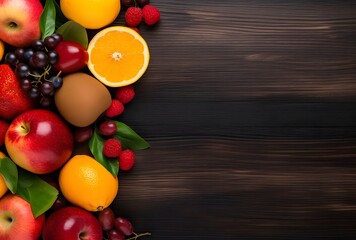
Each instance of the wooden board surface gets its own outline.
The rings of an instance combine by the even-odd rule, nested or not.
[[[151,49],[151,61],[148,71],[136,85],[136,98],[127,107],[121,119],[151,143],[151,149],[138,152],[136,167],[129,173],[121,175],[121,189],[114,206],[118,213],[131,219],[137,232],[150,231],[154,235],[149,239],[192,240],[297,239],[356,239],[356,1],[306,1],[256,0],[248,1],[228,0],[222,1],[200,0],[184,1],[152,1],[162,12],[160,24],[152,29],[141,25],[141,30]]]

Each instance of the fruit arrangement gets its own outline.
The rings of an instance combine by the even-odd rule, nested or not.
[[[128,239],[132,240],[152,234],[148,232],[134,233],[132,222],[123,216],[116,216],[111,207],[119,192],[120,171],[130,171],[136,163],[135,151],[146,149],[151,146],[131,128],[118,119],[135,96],[134,84],[144,75],[149,64],[150,56],[149,48],[138,28],[141,23],[150,26],[157,24],[160,19],[160,11],[147,0],[101,0],[87,1],[55,0],[0,0],[0,185],[0,239],[45,240],[67,239],[116,240]],[[126,22],[124,26],[113,25],[114,21],[122,16]],[[95,34],[89,37],[88,30]]]

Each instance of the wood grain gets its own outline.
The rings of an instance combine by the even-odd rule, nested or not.
[[[113,207],[119,213],[133,220],[136,231],[151,231],[155,240],[166,239],[233,240],[278,239],[292,240],[299,239],[356,239],[356,112],[356,1],[283,1],[277,0],[227,1],[197,0],[187,2],[167,1],[152,1],[161,11],[162,19],[158,26],[152,28],[142,25],[140,30],[150,46],[151,60],[148,71],[136,85],[136,98],[127,107],[121,120],[128,124],[151,143],[151,149],[137,153],[137,163],[133,171],[121,175],[120,194]],[[114,24],[122,23],[121,17]]]

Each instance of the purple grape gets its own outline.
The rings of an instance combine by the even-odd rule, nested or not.
[[[52,50],[48,51],[47,53],[49,64],[54,65],[58,62],[59,58],[59,56],[56,51]]]
[[[115,122],[111,121],[106,121],[102,123],[101,123],[99,127],[99,131],[101,135],[106,136],[111,136],[115,134],[117,130],[117,126],[116,126]]]
[[[125,236],[122,233],[115,229],[111,229],[108,234],[108,239],[111,240],[125,240]]]
[[[115,219],[114,224],[116,230],[117,230],[126,236],[132,235],[133,233],[133,228],[131,223],[128,219],[121,217],[119,217]]]
[[[46,96],[42,96],[40,100],[40,105],[45,108],[50,107],[53,101],[51,97]]]
[[[57,42],[57,44],[62,41],[63,41],[63,38],[61,34],[55,33],[50,36],[53,37]]]
[[[23,78],[20,80],[20,84],[21,88],[25,91],[29,91],[30,90],[32,86],[31,83],[31,79],[27,78]]]
[[[6,54],[5,59],[6,63],[8,63],[10,65],[15,66],[19,61],[15,53],[11,52],[10,52]]]
[[[54,87],[52,83],[48,82],[43,82],[40,86],[40,90],[41,94],[42,94],[46,96],[52,96],[54,93]]]
[[[51,36],[47,36],[44,40],[45,47],[50,50],[55,49],[56,47],[59,42],[60,41],[57,41],[55,37]]]
[[[40,92],[38,88],[36,87],[32,87],[29,91],[28,93],[31,98],[38,98],[40,96]]]
[[[16,67],[15,70],[15,74],[20,78],[25,78],[30,75],[30,70],[29,66],[23,63],[19,63]]]
[[[109,230],[113,228],[114,227],[115,215],[112,209],[108,207],[99,212],[98,217],[98,219],[101,225],[103,230]]]
[[[32,47],[35,51],[39,51],[44,50],[45,46],[44,42],[41,40],[36,40],[32,42]]]
[[[52,83],[54,87],[55,88],[57,89],[61,87],[63,83],[63,79],[62,78],[58,76],[59,77],[55,76],[52,76],[50,79],[50,80]]]
[[[24,56],[24,60],[28,62],[31,58],[34,53],[34,50],[30,49],[27,49],[24,53],[23,58]]]
[[[29,63],[31,67],[36,68],[42,68],[46,66],[47,66],[48,62],[48,58],[47,54],[43,51],[36,51],[31,57]]]
[[[24,61],[24,57],[25,49],[23,48],[17,48],[15,51],[15,55],[16,55],[20,62],[23,62]]]

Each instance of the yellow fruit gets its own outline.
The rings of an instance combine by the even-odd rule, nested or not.
[[[6,193],[8,189],[4,179],[2,175],[0,175],[0,198]],[[4,153],[0,152],[0,158],[3,158],[7,156]]]
[[[98,29],[108,25],[116,19],[119,14],[121,6],[120,4],[120,0],[92,0],[88,1],[82,0],[60,0],[60,7],[62,12],[64,16],[71,20],[76,22],[86,28],[91,29]]]
[[[130,28],[121,26],[115,26],[113,27],[105,28],[95,35],[89,43],[88,48],[89,59],[88,62],[88,68],[95,77],[104,84],[110,87],[119,87],[129,85],[135,82],[143,75],[147,68],[149,63],[150,55],[146,41],[135,31]]]
[[[4,53],[5,47],[4,43],[0,40],[0,62],[2,60]]]
[[[74,155],[64,166],[61,170],[59,176],[59,180],[60,190],[67,200],[73,204],[83,208],[89,211],[100,211],[110,205],[116,197],[118,190],[118,178],[113,176],[111,173],[92,157],[85,155]]]

